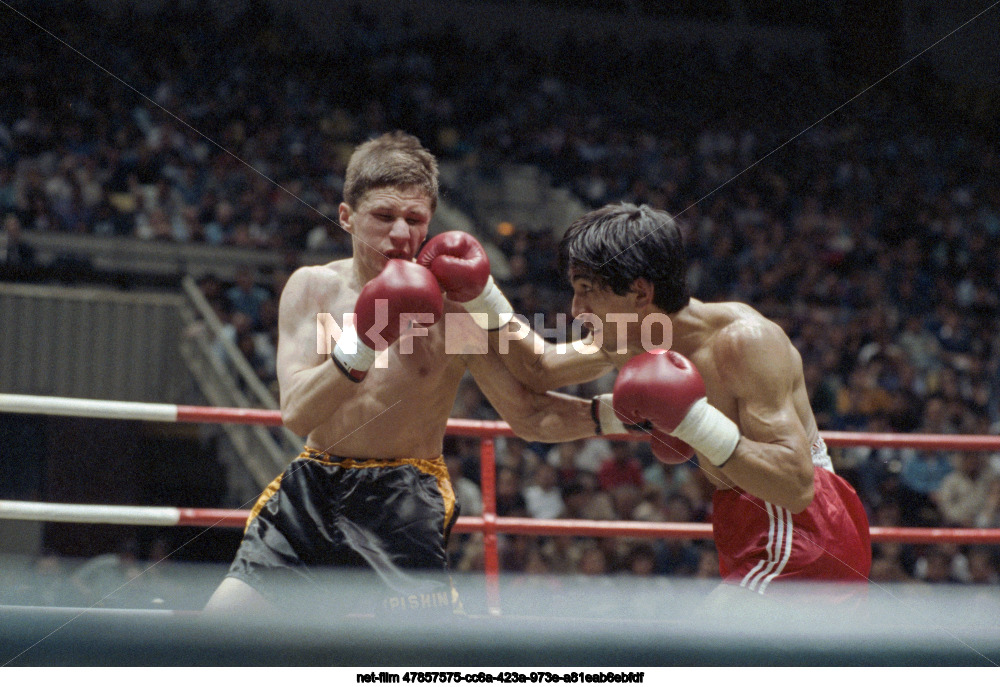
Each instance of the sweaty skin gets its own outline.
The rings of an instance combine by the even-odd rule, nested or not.
[[[515,431],[530,439],[539,438],[555,442],[593,435],[588,402],[555,393],[535,394],[514,379],[492,351],[484,354],[454,355],[445,354],[445,327],[468,327],[471,336],[477,329],[463,308],[446,300],[445,317],[441,324],[405,331],[398,342],[382,353],[360,385],[343,376],[326,354],[317,352],[317,313],[330,313],[340,327],[345,313],[352,312],[362,286],[381,271],[389,258],[413,260],[425,237],[432,212],[426,196],[414,189],[380,189],[368,193],[356,210],[341,204],[340,223],[353,237],[354,257],[319,266],[301,268],[292,275],[283,293],[279,309],[278,374],[284,423],[294,432],[306,436],[307,446],[337,455],[364,458],[432,458],[440,455],[447,420],[462,377],[468,369],[490,402]]]
[[[818,439],[818,430],[808,399],[800,357],[781,328],[748,306],[737,303],[705,303],[692,298],[689,305],[670,315],[672,326],[672,348],[691,360],[704,379],[708,401],[738,425],[742,436],[732,457],[719,469],[705,459],[698,462],[716,489],[738,488],[796,513],[805,509],[813,498],[811,444]],[[619,295],[582,274],[570,273],[573,292],[572,316],[596,316],[598,323],[592,333],[601,346],[603,355],[568,353],[560,357],[549,346],[542,355],[532,349],[529,340],[510,340],[511,355],[503,357],[510,370],[526,384],[557,383],[561,385],[586,382],[608,366],[620,369],[630,358],[644,351],[640,323],[651,314],[664,315],[653,303],[653,287],[646,279],[638,279],[626,295]]]
[[[727,489],[735,485],[754,495],[795,512],[805,510],[812,498],[812,471],[811,444],[818,439],[818,429],[808,399],[800,356],[781,329],[748,306],[737,303],[708,304],[693,299],[691,304],[675,316],[673,349],[689,358],[703,377],[709,402],[738,424],[742,437],[732,457],[719,469],[704,459],[698,462],[716,488]]]
[[[468,355],[448,354],[445,349],[447,324],[449,341],[483,334],[461,305],[445,300],[443,322],[402,332],[400,339],[381,354],[360,384],[346,377],[317,345],[317,315],[327,313],[342,327],[345,313],[352,313],[362,287],[381,272],[389,259],[413,260],[425,238],[432,211],[430,200],[417,188],[378,188],[366,193],[355,209],[342,202],[339,217],[341,226],[352,235],[353,258],[298,269],[289,278],[280,300],[277,366],[283,421],[291,431],[306,437],[306,446],[340,457],[389,459],[398,458],[435,459],[441,455],[447,421],[462,378],[467,370],[504,420],[523,438],[556,443],[594,435],[589,401],[551,392],[536,394],[510,374],[494,350]],[[272,614],[274,606],[245,581],[227,576],[205,606],[205,615],[239,611]]]

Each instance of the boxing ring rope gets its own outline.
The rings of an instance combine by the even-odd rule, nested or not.
[[[572,520],[552,520],[496,516],[495,436],[516,436],[505,422],[458,419],[448,419],[447,434],[479,438],[483,513],[481,517],[460,516],[452,530],[457,533],[482,533],[484,538],[484,563],[488,608],[499,610],[499,575],[498,534],[693,539],[713,539],[711,524]],[[282,426],[280,411],[272,410],[212,407],[0,394],[0,412],[168,422],[254,424],[269,426]],[[186,508],[63,504],[0,500],[0,519],[155,526],[244,527],[250,511],[237,509]],[[969,451],[1000,451],[1000,436],[967,436],[932,434],[901,434],[827,431],[820,434],[831,448],[856,446]],[[1000,529],[899,527],[871,527],[871,541],[923,543],[1000,544]],[[643,442],[647,438],[624,435],[619,438]]]
[[[243,528],[250,510],[233,509],[121,506],[0,500],[0,519],[55,522],[142,526],[181,526]],[[618,537],[711,540],[713,536],[711,525],[703,523],[600,521],[572,519],[542,519],[494,516],[492,525],[493,533],[538,536]],[[977,528],[871,527],[872,541],[914,543],[1000,544],[1000,529]],[[457,533],[483,533],[486,529],[486,517],[460,516],[452,530]]]

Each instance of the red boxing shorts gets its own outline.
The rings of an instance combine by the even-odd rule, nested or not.
[[[814,465],[814,499],[805,510],[797,514],[736,489],[716,491],[713,497],[713,527],[723,581],[763,595],[772,582],[782,580],[867,583],[871,565],[871,548],[869,526],[864,508],[854,489],[844,480],[827,469]]]

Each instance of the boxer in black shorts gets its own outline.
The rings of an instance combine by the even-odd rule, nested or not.
[[[332,456],[307,448],[263,493],[251,512],[238,554],[228,575],[249,584],[272,602],[283,607],[295,606],[302,599],[315,604],[315,596],[297,593],[303,589],[321,590],[331,605],[361,613],[377,610],[438,610],[452,606],[452,595],[447,577],[446,552],[448,534],[459,512],[443,459],[357,460]],[[318,571],[330,567],[374,570],[385,587],[384,598],[358,598],[352,589],[331,584],[331,579]],[[298,598],[290,598],[290,588]]]
[[[425,266],[415,262],[438,198],[437,162],[414,137],[397,132],[368,141],[355,151],[347,167],[339,225],[352,236],[353,257],[295,271],[280,298],[277,368],[283,422],[292,432],[306,437],[306,449],[261,496],[232,569],[207,604],[205,613],[258,611],[269,614],[282,607],[281,589],[286,581],[305,582],[309,604],[320,608],[335,596],[322,589],[322,568],[361,568],[382,586],[367,602],[393,611],[436,603],[437,592],[447,588],[445,542],[457,509],[441,455],[447,421],[463,376],[468,372],[513,431],[528,439],[555,443],[594,435],[590,401],[555,393],[533,391],[516,380],[489,346],[463,348],[460,355],[445,347],[467,334],[487,341],[484,331],[510,319],[507,301],[487,298],[488,317],[474,319],[482,294],[495,294],[483,248],[474,242],[440,244]],[[327,337],[320,334],[320,323],[325,314],[336,327]],[[445,299],[436,268],[447,265]]]

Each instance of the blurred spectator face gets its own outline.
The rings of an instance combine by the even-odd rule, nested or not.
[[[632,574],[639,576],[649,576],[653,574],[655,567],[655,556],[651,547],[645,546],[640,546],[632,551],[629,561],[629,569]]]
[[[255,276],[252,269],[246,267],[242,267],[237,270],[235,280],[235,284],[241,291],[250,292],[255,284]]]
[[[929,552],[926,558],[927,565],[924,577],[925,581],[930,582],[947,582],[950,578],[950,571],[951,559],[945,552],[938,550],[934,550]]]
[[[968,554],[969,573],[971,582],[981,584],[992,584],[997,582],[1000,577],[997,568],[992,562],[989,549],[985,548],[973,548]]]
[[[557,450],[559,466],[565,469],[572,469],[575,465],[575,458],[578,451],[581,447],[581,442],[566,442],[559,445]]]
[[[215,212],[216,214],[216,219],[220,224],[225,225],[229,224],[235,216],[235,210],[231,204],[224,201],[222,201],[217,204]]]
[[[237,343],[237,345],[240,351],[248,360],[252,361],[256,355],[256,349],[253,337],[249,334],[244,334],[239,336]]]
[[[887,557],[880,556],[872,559],[871,569],[869,575],[869,580],[877,582],[887,582],[904,581],[908,579],[905,573],[897,561]]]
[[[566,513],[572,517],[579,517],[590,499],[591,495],[582,485],[574,484],[564,489],[563,498],[566,509]]]
[[[616,512],[623,520],[629,520],[633,518],[633,513],[635,509],[641,501],[641,493],[639,489],[632,485],[623,485],[616,488],[612,495]]]
[[[579,573],[586,575],[603,575],[606,571],[606,560],[603,552],[597,546],[586,549],[582,555],[579,564]]]
[[[538,486],[545,490],[549,490],[555,487],[557,483],[557,473],[554,467],[546,463],[541,463],[535,473],[535,481]]]
[[[631,455],[631,447],[629,443],[620,441],[618,442],[612,442],[612,456],[615,462],[622,464],[627,463]]]
[[[524,572],[530,574],[546,574],[550,572],[550,568],[543,555],[536,549],[532,549],[527,555],[524,568]]]
[[[497,496],[510,497],[517,495],[520,490],[519,479],[514,471],[507,469],[501,469],[498,474],[496,488]]]
[[[691,522],[693,510],[690,500],[684,496],[679,494],[674,494],[667,499],[665,510],[665,519],[669,522]]]
[[[715,550],[705,549],[700,554],[697,569],[695,574],[695,578],[706,579],[716,578],[720,576],[718,560],[717,554]]]
[[[253,327],[253,319],[244,313],[238,311],[233,313],[230,320],[237,333],[240,335],[246,334],[252,331]]]
[[[979,475],[983,467],[985,458],[981,454],[973,452],[965,452],[958,457],[958,469],[968,476],[974,478]]]
[[[20,221],[16,215],[12,213],[8,213],[4,219],[4,231],[7,235],[8,239],[12,242],[19,240],[21,236],[21,225]]]

